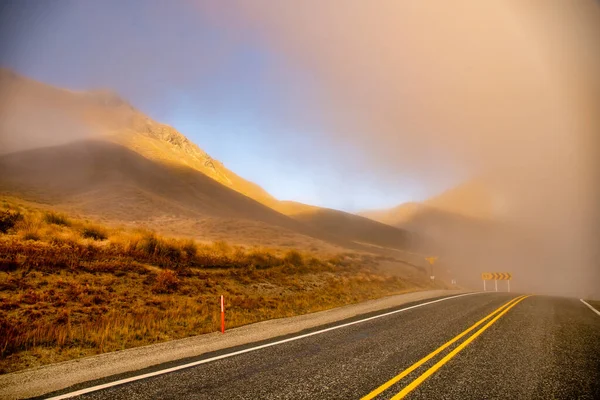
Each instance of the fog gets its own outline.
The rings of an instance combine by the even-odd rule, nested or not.
[[[600,6],[592,0],[523,0],[462,0],[443,2],[380,0],[376,2],[324,0],[277,2],[268,0],[234,1],[189,1],[194,10],[226,33],[217,53],[226,53],[240,41],[257,41],[278,55],[278,67],[268,71],[288,95],[269,116],[274,127],[280,128],[282,137],[308,131],[315,148],[324,148],[337,161],[341,149],[356,149],[337,169],[351,183],[354,171],[367,171],[371,178],[390,189],[412,181],[429,188],[449,187],[471,179],[487,183],[498,206],[490,216],[497,225],[486,225],[486,234],[456,221],[441,227],[435,241],[439,247],[441,265],[460,270],[461,278],[475,286],[478,274],[491,269],[513,272],[515,290],[585,297],[600,297],[599,165],[600,99]],[[161,93],[151,81],[160,81],[160,86],[184,86],[196,79],[197,66],[155,53],[152,46],[145,47],[143,60],[128,56],[127,45],[118,54],[120,68],[88,73],[85,82],[92,85],[121,82],[125,97],[139,93],[158,99]],[[293,71],[303,70],[317,89],[300,91]],[[201,71],[203,81],[219,70],[218,62],[205,55],[211,67]],[[146,64],[152,79],[136,79],[135,70],[147,74]],[[304,162],[310,162],[311,152],[305,153]],[[59,131],[47,137],[61,137]]]
[[[287,59],[313,71],[319,84],[326,88],[327,95],[315,100],[297,119],[290,109],[287,122],[303,124],[311,112],[326,120],[330,129],[323,133],[330,140],[356,145],[365,156],[360,162],[394,185],[396,175],[409,172],[422,183],[433,185],[454,175],[486,181],[502,206],[493,217],[512,226],[511,237],[489,236],[488,247],[504,239],[502,250],[481,255],[481,239],[463,232],[463,236],[447,233],[446,257],[472,275],[497,267],[515,273],[514,285],[520,290],[581,296],[600,296],[598,216],[598,176],[599,90],[600,8],[594,1],[458,1],[452,2],[378,1],[377,5],[360,2],[312,1],[290,3],[261,1],[228,3],[217,7],[198,4],[232,29],[242,29],[256,34],[286,55]],[[490,258],[488,265],[468,265]],[[524,236],[515,240],[515,232]]]
[[[96,136],[100,133],[86,122],[85,114],[89,102],[82,96],[74,96],[68,91],[58,91],[51,89],[44,85],[33,81],[23,82],[23,78],[18,76],[12,71],[5,69],[0,69],[0,154],[22,151],[35,148],[59,145]],[[31,114],[35,111],[35,117]]]

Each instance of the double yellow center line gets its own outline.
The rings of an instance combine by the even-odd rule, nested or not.
[[[374,398],[398,382],[425,363],[462,338],[489,320],[491,320],[439,361],[405,387],[391,399],[395,400],[403,398],[417,387],[430,376],[461,351],[505,314],[512,308],[529,296],[523,295],[509,301],[485,317],[480,320],[464,331],[432,352],[409,367],[393,378],[363,397],[361,400],[369,400]]]

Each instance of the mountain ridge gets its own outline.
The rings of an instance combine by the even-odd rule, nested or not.
[[[46,152],[59,151],[55,146],[68,146],[61,151],[79,151],[68,144],[89,140],[110,142],[132,151],[153,162],[171,167],[179,174],[190,174],[194,170],[222,185],[270,209],[269,213],[259,212],[266,218],[273,212],[282,216],[277,218],[270,216],[268,220],[286,221],[283,225],[293,225],[298,232],[309,232],[316,237],[324,237],[328,242],[361,247],[358,243],[370,239],[360,232],[379,232],[372,237],[381,238],[390,233],[389,228],[365,218],[348,218],[350,214],[289,201],[279,201],[258,185],[243,178],[228,169],[173,127],[153,120],[140,111],[113,91],[104,89],[78,92],[57,88],[5,70],[0,73],[0,116],[6,116],[7,123],[0,124],[0,138],[12,140],[13,154],[45,146]],[[400,239],[407,234],[399,229],[393,231],[396,241],[384,240],[399,249],[406,247],[406,241]],[[296,215],[318,209],[319,214],[331,222],[325,224],[317,219]],[[194,201],[210,202],[212,187],[206,194],[195,192],[199,197],[187,206],[195,209]],[[31,178],[42,188],[45,182],[22,174],[23,183]],[[15,187],[14,182],[10,183],[5,179],[0,181],[0,188]],[[99,162],[92,167],[79,160],[87,168],[97,168],[100,174],[104,166]],[[102,206],[89,198],[81,204],[95,204],[100,214]],[[31,136],[34,141],[20,145],[16,139],[25,139]],[[131,196],[131,190],[119,186],[124,196]],[[157,218],[166,213],[159,209],[146,211],[157,214]],[[381,240],[371,239],[372,244],[379,246],[383,244]],[[16,167],[14,163],[8,167],[5,159],[5,172]],[[211,218],[217,215],[208,213],[201,218]],[[29,163],[36,164],[37,160],[29,158]],[[142,181],[143,177],[138,174],[136,178]],[[179,177],[173,183],[177,183],[183,178]],[[119,152],[113,146],[110,151]],[[165,196],[159,189],[155,189],[155,194],[160,192]],[[139,183],[130,181],[129,186]],[[47,131],[53,134],[48,139]],[[11,149],[4,147],[4,153]],[[228,217],[226,213],[218,218]],[[160,204],[170,204],[160,200]],[[77,193],[80,198],[85,194]],[[333,218],[336,222],[331,224]]]
[[[495,219],[493,195],[492,188],[480,179],[473,179],[451,188],[422,202],[406,202],[390,208],[382,209],[365,210],[357,214],[391,226],[401,227],[419,214],[425,213],[429,210],[433,212],[442,212],[464,217],[473,220],[490,221]]]

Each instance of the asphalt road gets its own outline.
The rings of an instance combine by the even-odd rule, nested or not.
[[[600,317],[576,299],[535,296],[520,298],[513,294],[485,293],[450,299],[268,347],[168,373],[107,388],[78,396],[83,399],[359,399],[363,398],[390,399],[406,395],[406,399],[600,399]],[[250,345],[219,353],[221,355],[254,347]],[[94,385],[124,378],[122,376],[88,384]],[[158,370],[175,365],[171,364],[153,369]]]

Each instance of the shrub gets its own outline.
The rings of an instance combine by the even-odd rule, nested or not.
[[[150,256],[152,256],[155,254],[158,243],[158,239],[154,233],[146,233],[143,237],[136,245],[136,250],[142,251],[144,253]]]
[[[108,237],[107,231],[102,227],[93,225],[88,225],[83,228],[82,232],[82,236],[85,238],[90,238],[94,240],[106,240]]]
[[[181,254],[182,256],[181,249],[177,242],[171,241],[165,239],[159,238],[157,242],[155,251],[157,256],[163,257],[169,260],[169,261],[176,262],[181,260]]]
[[[228,255],[231,250],[231,249],[230,245],[226,242],[222,240],[221,240],[213,242],[213,246],[214,250],[218,253],[219,253],[223,255]]]
[[[245,266],[248,262],[248,260],[244,248],[239,246],[236,246],[233,251],[232,257],[232,261],[239,264],[244,264]]]
[[[17,341],[16,340],[23,328],[19,322],[4,316],[5,315],[0,315],[0,356],[5,356],[5,354],[9,354],[18,348]]]
[[[37,230],[28,230],[23,233],[23,239],[26,240],[31,240],[38,241],[42,238]]]
[[[198,249],[196,244],[192,239],[185,241],[182,246],[183,251],[186,253],[189,258],[195,257],[198,253]]]
[[[44,216],[44,221],[49,224],[52,224],[64,226],[69,226],[72,224],[66,215],[54,212],[47,212]]]
[[[297,266],[301,266],[304,265],[304,260],[302,254],[295,250],[290,250],[288,251],[287,251],[284,257],[284,261],[288,264]]]
[[[146,232],[137,243],[135,249],[137,251],[142,253],[162,266],[172,266],[179,263],[182,260],[183,252],[185,250],[189,257],[191,252],[196,252],[195,245],[188,243],[184,244],[174,239],[169,239],[158,236],[152,232]]]
[[[173,270],[165,269],[157,274],[156,281],[152,289],[153,292],[158,293],[171,293],[177,290],[179,286],[180,282],[177,276]]]
[[[143,238],[146,232],[137,230],[136,232],[130,233],[119,231],[113,233],[110,238],[111,245],[118,251],[123,251],[133,256],[138,249],[138,245]]]
[[[0,214],[0,233],[7,233],[9,229],[12,229],[18,221],[22,219],[22,215],[18,212],[13,212],[9,210],[5,210],[4,212]]]
[[[255,250],[248,254],[247,258],[250,264],[255,266],[258,269],[262,269],[269,268],[281,265],[281,260],[277,257],[267,251],[261,250]]]
[[[50,243],[55,245],[62,246],[71,247],[73,248],[77,246],[77,240],[74,238],[70,236],[52,236],[49,240]]]
[[[40,231],[42,227],[42,223],[38,216],[39,215],[26,215],[18,221],[15,227],[22,235],[23,239],[28,240],[40,240],[41,236]]]

